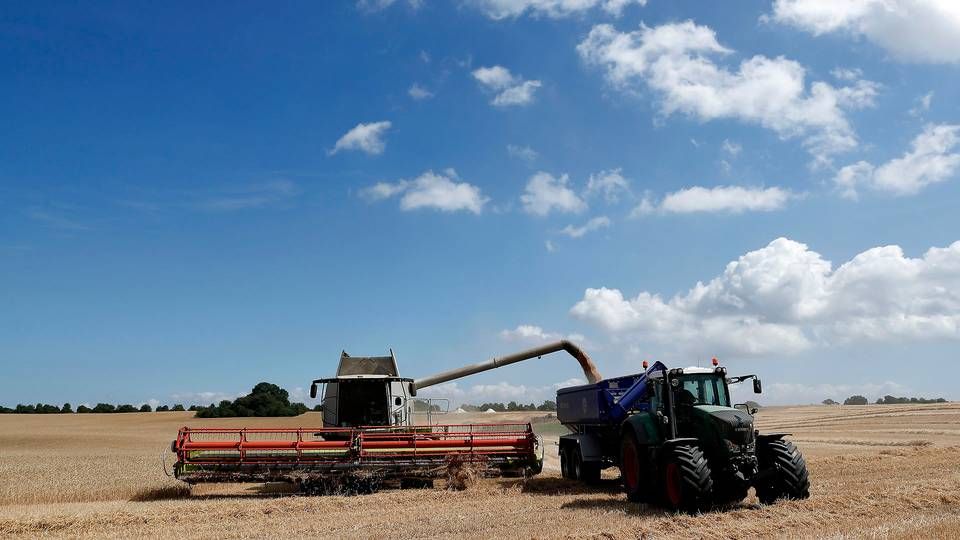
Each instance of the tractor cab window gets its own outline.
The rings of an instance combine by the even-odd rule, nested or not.
[[[684,376],[682,386],[679,390],[679,394],[678,399],[681,404],[704,405],[712,405],[729,407],[730,404],[725,385],[721,377],[710,374],[708,375],[692,375]]]

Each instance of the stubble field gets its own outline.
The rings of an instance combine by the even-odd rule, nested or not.
[[[464,491],[446,491],[440,482],[434,489],[384,491],[368,496],[300,497],[285,492],[284,486],[236,485],[195,487],[191,492],[163,473],[163,457],[170,466],[169,443],[180,426],[318,426],[321,418],[313,412],[296,418],[197,420],[188,413],[147,413],[100,415],[0,415],[0,537],[365,537],[587,537],[738,538],[757,537],[900,538],[960,538],[960,404],[832,407],[824,406],[765,408],[756,417],[761,431],[789,431],[807,458],[812,482],[811,499],[763,506],[751,495],[742,503],[701,516],[675,515],[653,507],[629,503],[618,489],[615,472],[606,473],[603,485],[592,489],[559,478],[555,441],[563,428],[547,420],[533,417],[548,446],[544,474],[529,480],[488,479]],[[450,421],[527,421],[530,413],[505,413],[496,415],[445,417]]]

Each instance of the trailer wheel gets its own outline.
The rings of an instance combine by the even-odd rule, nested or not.
[[[770,504],[780,498],[793,499],[805,499],[809,497],[809,477],[805,461],[801,453],[791,441],[780,439],[761,444],[758,448],[758,459],[761,472],[775,470],[767,480],[756,486],[757,497],[763,504]]]
[[[627,431],[621,439],[619,467],[623,484],[628,500],[632,502],[639,502],[644,500],[644,488],[649,489],[651,488],[642,480],[648,476],[645,470],[648,466],[647,460],[643,458],[642,449],[632,431]]]
[[[560,461],[561,477],[567,479],[571,479],[570,470],[570,463],[569,450],[566,448],[562,448],[559,452],[560,457]]]
[[[706,512],[711,507],[713,483],[709,466],[702,452],[698,447],[689,445],[678,445],[668,449],[665,453],[663,466],[661,467],[664,502],[670,509],[690,513]]]
[[[583,465],[581,453],[579,448],[572,449],[570,464],[569,468],[571,473],[571,478],[578,481],[583,479]]]

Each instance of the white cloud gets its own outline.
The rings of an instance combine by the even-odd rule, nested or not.
[[[954,0],[775,0],[771,19],[819,35],[834,32],[843,32],[855,36],[862,36],[902,60],[929,63],[951,63],[960,62],[960,4]]]
[[[735,186],[720,186],[709,188],[697,186],[667,194],[657,206],[646,196],[630,215],[637,217],[657,212],[672,213],[720,212],[737,214],[749,211],[771,211],[783,209],[790,199],[798,196],[787,190],[778,187],[758,188]]]
[[[478,384],[462,388],[458,382],[449,382],[429,387],[418,392],[418,396],[450,399],[452,407],[464,403],[478,405],[484,402],[505,402],[514,401],[526,404],[533,402],[538,404],[545,400],[556,400],[556,391],[560,388],[587,384],[583,378],[573,377],[566,380],[541,386],[531,385],[515,384],[504,381],[487,384]]]
[[[955,151],[959,143],[960,125],[926,125],[923,132],[912,141],[910,150],[900,158],[893,159],[877,167],[864,160],[844,167],[836,174],[834,181],[843,196],[855,200],[858,196],[857,187],[865,187],[897,196],[914,195],[929,185],[945,181],[954,176],[960,166],[960,153]]]
[[[841,403],[848,397],[854,395],[863,395],[871,402],[884,395],[906,395],[912,393],[909,387],[893,381],[886,381],[878,383],[843,384],[826,383],[812,384],[773,382],[764,382],[765,391],[762,400],[764,405],[813,404],[819,404],[825,399],[829,398]],[[742,402],[757,399],[750,386],[744,384],[731,386],[731,398],[736,402]]]
[[[642,81],[658,95],[662,114],[682,113],[702,121],[731,118],[759,125],[772,130],[785,139],[799,137],[820,165],[829,163],[830,156],[854,148],[858,140],[845,115],[845,110],[871,106],[878,88],[875,83],[861,80],[852,85],[838,88],[821,81],[806,85],[806,70],[798,63],[782,57],[773,58],[757,55],[742,61],[735,72],[717,63],[712,58],[725,56],[734,52],[718,43],[713,29],[688,21],[652,27],[642,26],[635,32],[618,32],[611,24],[596,25],[576,48],[585,62],[605,67],[607,80],[615,87],[628,92],[635,92],[637,83]]]
[[[742,146],[738,143],[725,139],[722,145],[722,149],[724,152],[732,157],[738,156],[742,150]]]
[[[386,132],[392,125],[390,121],[381,121],[367,124],[360,123],[345,134],[337,141],[333,149],[328,152],[330,156],[342,150],[359,150],[371,155],[378,155],[384,152],[385,144],[383,137]]]
[[[644,6],[648,0],[468,0],[468,3],[477,7],[490,18],[497,20],[508,18],[516,18],[528,13],[535,17],[561,18],[581,14],[598,6],[612,16],[619,17],[627,6],[631,5]]]
[[[551,240],[546,240],[545,243],[545,248],[547,252],[552,253],[556,251],[556,247],[555,246]]]
[[[755,356],[791,354],[817,346],[866,341],[960,339],[960,240],[945,248],[930,248],[921,259],[906,258],[898,246],[876,247],[861,253],[837,268],[805,245],[782,237],[761,249],[753,251],[728,264],[723,273],[705,284],[700,282],[686,292],[666,300],[656,294],[645,291],[626,299],[618,288],[587,288],[582,299],[570,309],[573,317],[596,324],[615,338],[629,342],[657,343],[670,347],[692,347],[722,355]]]
[[[356,5],[359,10],[367,12],[374,12],[381,11],[388,8],[394,4],[397,0],[357,0]],[[407,4],[411,9],[416,10],[423,6],[423,0],[407,0]]]
[[[531,176],[525,188],[525,192],[520,198],[526,212],[534,215],[545,216],[555,210],[562,213],[581,213],[587,209],[587,205],[568,185],[569,177],[565,174],[557,178],[548,173],[540,171]]]
[[[581,343],[585,340],[584,336],[576,333],[565,335],[558,333],[545,331],[539,326],[522,324],[511,330],[502,330],[499,335],[503,340],[514,342],[551,342],[565,339],[576,342]]]
[[[498,65],[490,67],[482,67],[472,71],[472,76],[486,89],[496,93],[494,98],[491,102],[492,105],[499,107],[518,106],[527,105],[533,102],[536,90],[541,87],[541,82],[537,80],[525,80],[521,77],[513,75],[507,68]]]
[[[201,210],[216,212],[223,212],[271,207],[283,204],[299,194],[300,190],[294,182],[284,179],[280,179],[267,182],[234,188],[196,203],[195,207]]]
[[[916,99],[916,105],[909,110],[909,114],[914,117],[919,117],[929,110],[931,106],[934,93],[935,92],[931,91]]]
[[[863,74],[862,70],[858,68],[842,68],[838,67],[830,71],[831,75],[837,79],[843,81],[853,81],[861,79]]]
[[[600,216],[591,219],[581,226],[568,225],[560,232],[572,238],[580,238],[588,233],[602,228],[606,228],[610,226],[611,222],[609,218],[605,216]]]
[[[622,174],[622,169],[618,168],[615,169],[601,171],[596,174],[591,174],[588,181],[586,191],[587,195],[603,194],[605,200],[609,203],[617,203],[622,192],[629,194],[630,190],[628,181]]]
[[[413,83],[408,90],[408,95],[413,99],[418,101],[427,99],[431,98],[435,95],[425,88],[421,86],[417,83]]]
[[[490,198],[483,196],[479,187],[461,181],[455,170],[447,169],[438,174],[431,170],[426,171],[414,180],[401,180],[394,183],[380,182],[361,191],[361,195],[373,201],[381,200],[402,194],[400,201],[400,208],[406,211],[426,208],[430,208],[446,212],[467,211],[479,215]]]
[[[537,152],[528,146],[523,146],[508,144],[506,147],[508,155],[511,157],[517,158],[529,162],[535,161],[540,156]]]

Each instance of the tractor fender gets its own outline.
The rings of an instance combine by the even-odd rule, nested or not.
[[[604,456],[600,439],[595,435],[587,433],[571,433],[560,437],[559,446],[561,452],[569,448],[578,448],[583,461],[587,462],[602,461]]]
[[[642,412],[630,416],[622,423],[620,432],[621,438],[631,431],[636,438],[637,443],[643,446],[658,446],[662,441],[657,425],[656,419],[649,412]]]
[[[764,433],[762,434],[758,433],[756,437],[757,437],[758,442],[766,442],[778,440],[782,439],[783,437],[792,435],[792,433],[780,432],[773,433]]]

